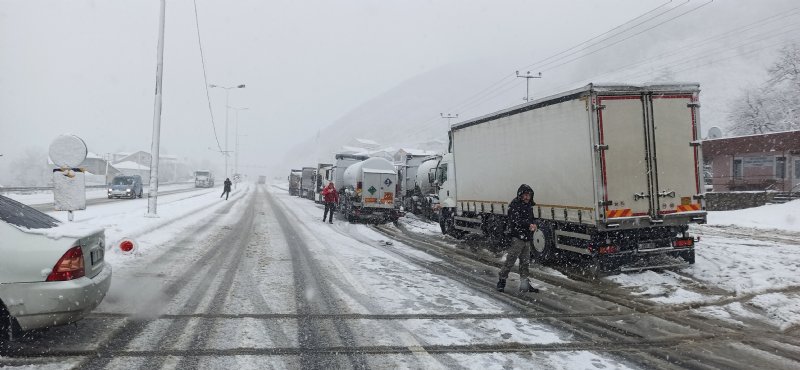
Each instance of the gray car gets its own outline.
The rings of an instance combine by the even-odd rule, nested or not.
[[[114,177],[108,189],[108,198],[120,198],[124,197],[133,199],[134,198],[141,198],[143,194],[143,186],[141,176],[137,175],[126,175],[122,176],[118,176]]]

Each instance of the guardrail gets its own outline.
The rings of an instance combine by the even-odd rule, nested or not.
[[[27,191],[44,191],[53,190],[53,186],[49,186],[45,187],[0,187],[0,193],[6,192]],[[160,186],[164,185],[185,184],[194,183],[194,180],[190,181],[186,181],[166,183],[159,183]],[[84,188],[105,188],[109,185],[88,185]],[[149,185],[145,185],[146,188]]]

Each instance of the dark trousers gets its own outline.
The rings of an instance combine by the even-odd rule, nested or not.
[[[332,222],[334,211],[335,203],[331,202],[325,202],[324,206],[325,206],[324,210],[323,221],[323,223],[328,216],[329,218],[329,222],[333,223]],[[327,215],[329,214],[330,216]]]
[[[229,189],[224,189],[222,195],[221,193],[220,199],[224,194],[227,201],[230,191]]]
[[[530,241],[525,241],[512,237],[511,241],[511,245],[507,252],[506,260],[499,273],[499,278],[503,280],[507,278],[517,259],[519,258],[519,269],[520,281],[527,279],[529,275],[530,251]]]

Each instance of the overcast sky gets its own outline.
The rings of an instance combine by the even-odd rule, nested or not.
[[[510,71],[608,30],[662,4],[672,8],[686,2],[662,0],[555,1],[374,0],[264,1],[196,0],[209,84],[232,86],[245,83],[247,88],[230,91],[230,106],[250,108],[238,114],[242,165],[255,165],[283,158],[284,152],[362,104],[413,77],[449,64],[475,61],[506,59]],[[159,0],[0,0],[0,153],[2,162],[31,147],[45,149],[56,135],[69,132],[82,137],[94,153],[149,150],[152,130]],[[206,97],[192,0],[167,0],[162,137],[162,153],[197,159],[205,158],[221,163],[214,134]],[[698,11],[690,29],[675,30],[671,38],[708,31],[734,21],[745,24],[749,17],[795,6],[789,1],[718,0]],[[225,146],[225,91],[211,88],[210,92],[218,140]],[[228,144],[233,150],[235,113],[231,112]],[[632,53],[658,48],[650,42],[627,49]],[[699,6],[706,1],[692,0],[690,6]]]

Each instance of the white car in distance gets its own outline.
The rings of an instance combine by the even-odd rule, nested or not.
[[[103,230],[84,230],[68,227],[52,217],[4,196],[0,196],[0,257],[0,309],[0,338],[12,338],[23,331],[67,324],[81,319],[100,304],[109,288],[112,274],[111,267],[104,262],[105,235]]]

